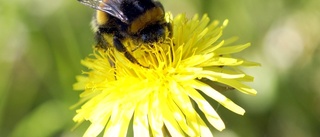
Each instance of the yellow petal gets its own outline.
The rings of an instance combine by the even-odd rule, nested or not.
[[[197,104],[200,110],[204,113],[210,124],[220,131],[224,129],[225,127],[224,123],[223,122],[220,117],[208,102],[193,88],[189,87],[184,87],[187,89],[186,91],[190,98],[192,98]]]
[[[215,100],[228,109],[238,114],[243,115],[245,112],[245,110],[231,101],[231,100],[227,98],[219,92],[215,90],[209,86],[199,81],[193,80],[195,81],[190,81],[190,83],[189,83],[192,87],[201,91],[210,97]]]
[[[148,98],[143,99],[145,100],[141,100],[141,101],[137,106],[134,113],[133,125],[133,129],[134,135],[136,137],[143,137],[148,136],[150,135],[149,130],[148,115],[148,111],[145,110],[148,110]]]

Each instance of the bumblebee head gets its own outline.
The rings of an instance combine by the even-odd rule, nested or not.
[[[170,26],[171,27],[170,23],[164,23],[160,24],[161,23],[157,24],[151,25],[145,28],[139,33],[140,39],[142,42],[146,43],[150,43],[159,41],[163,41],[166,37],[171,37],[170,30],[171,30]]]

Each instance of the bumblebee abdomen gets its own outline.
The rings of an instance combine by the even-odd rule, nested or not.
[[[104,25],[108,23],[109,19],[109,15],[105,12],[98,10],[96,10],[96,23],[99,25]]]
[[[102,33],[109,33],[107,34],[119,33],[123,31],[126,31],[128,27],[128,25],[117,18],[112,16],[109,14],[103,11],[97,10],[93,20],[92,23],[93,28],[95,32],[100,31]]]

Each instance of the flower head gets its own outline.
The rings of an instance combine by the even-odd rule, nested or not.
[[[183,15],[179,15],[170,20],[170,13],[167,16],[173,27],[173,38],[167,37],[164,41],[147,45],[128,40],[124,44],[138,61],[141,65],[130,62],[123,54],[111,48],[105,52],[96,48],[93,56],[82,61],[83,65],[89,68],[89,71],[77,77],[78,82],[74,86],[75,89],[85,91],[80,95],[82,107],[78,109],[74,121],[80,123],[84,121],[90,121],[91,124],[84,136],[97,136],[104,130],[104,136],[126,136],[129,125],[132,124],[134,136],[138,137],[143,136],[163,136],[167,135],[176,136],[211,136],[211,131],[203,120],[205,119],[218,130],[222,130],[226,127],[218,114],[203,96],[203,94],[215,100],[228,109],[238,114],[243,115],[246,111],[212,87],[212,83],[218,83],[232,87],[246,94],[256,94],[257,91],[241,83],[244,81],[253,81],[252,77],[239,70],[237,66],[253,66],[258,64],[232,57],[231,54],[241,51],[249,46],[249,44],[234,46],[226,46],[228,42],[219,39],[228,22],[226,21],[220,26],[218,21],[214,21],[209,25],[209,19],[205,14],[201,19],[196,15],[190,21]],[[202,118],[196,110],[196,106],[206,116]]]

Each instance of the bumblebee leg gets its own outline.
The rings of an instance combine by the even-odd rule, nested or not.
[[[143,44],[139,44],[138,46],[131,50],[131,52],[133,52],[140,48],[142,45]]]
[[[95,35],[95,38],[97,42],[96,44],[96,48],[104,50],[106,53],[106,49],[107,51],[110,45],[110,43],[109,43],[104,39],[103,35],[107,33],[102,33],[101,31],[97,31]],[[115,68],[115,63],[112,61],[114,60],[113,57],[108,57],[108,61],[111,67]]]
[[[143,67],[146,67],[142,65],[136,60],[136,58],[131,55],[126,48],[121,42],[119,37],[118,36],[114,36],[113,39],[113,43],[115,47],[118,51],[123,53],[127,59],[133,63],[135,63]]]
[[[97,42],[96,47],[97,48],[98,48],[102,49],[107,50],[109,46],[110,46],[108,42],[106,41],[105,40],[103,36],[104,33],[103,33],[99,31],[97,31],[95,35],[95,38]]]

